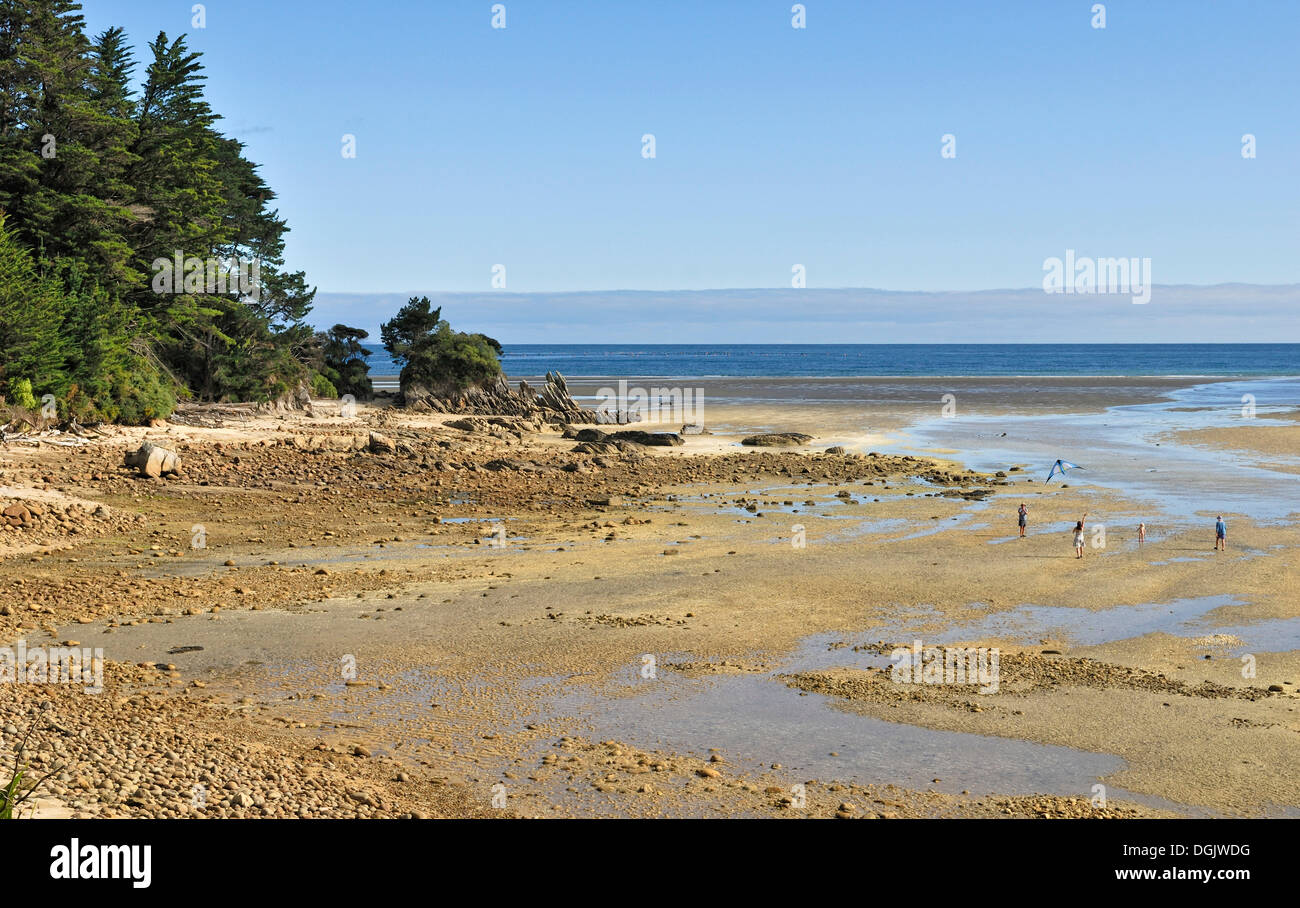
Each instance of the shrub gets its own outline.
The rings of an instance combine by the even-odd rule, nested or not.
[[[403,394],[409,386],[421,385],[435,391],[462,390],[472,386],[483,386],[501,375],[500,361],[501,347],[497,341],[487,336],[453,331],[447,322],[441,318],[441,309],[432,309],[427,297],[412,298],[393,319],[381,326],[381,334],[386,350],[401,367],[400,383]]]
[[[7,392],[8,403],[29,410],[36,410],[39,404],[33,393],[30,379],[24,378],[14,378],[9,381]]]

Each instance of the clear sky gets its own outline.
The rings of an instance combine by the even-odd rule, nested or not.
[[[1040,287],[1045,258],[1064,255],[1150,257],[1156,284],[1295,283],[1300,277],[1300,6],[1292,0],[1118,0],[1106,4],[1106,28],[1092,28],[1093,3],[1076,0],[901,2],[807,0],[805,29],[791,28],[791,1],[505,0],[506,29],[493,29],[490,0],[210,0],[204,29],[192,28],[189,0],[87,0],[85,13],[92,31],[123,24],[139,50],[160,30],[186,33],[205,56],[210,100],[276,191],[291,228],[288,259],[326,293],[489,291],[493,264],[505,264],[509,292],[790,287],[792,265],[806,265],[808,288],[871,287],[902,291]],[[1257,158],[1242,158],[1245,133],[1256,136]],[[943,135],[955,135],[956,158],[941,157]],[[356,135],[356,158],[340,154],[346,133]],[[656,157],[642,157],[642,135],[654,134]]]

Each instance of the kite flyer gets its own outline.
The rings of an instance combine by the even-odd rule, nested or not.
[[[1226,524],[1222,516],[1220,515],[1216,517],[1215,531],[1216,535],[1215,544],[1215,551],[1222,550],[1226,552]]]
[[[1024,538],[1026,533],[1027,513],[1027,508],[1025,504],[1021,503],[1018,509],[1018,518],[1019,534],[1020,538]]]
[[[1085,543],[1084,530],[1086,518],[1088,512],[1084,512],[1083,516],[1076,524],[1074,531],[1074,543],[1076,554],[1076,558],[1083,559],[1083,552]]]

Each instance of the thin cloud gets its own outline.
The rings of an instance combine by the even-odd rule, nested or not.
[[[512,343],[1226,343],[1300,342],[1300,285],[1223,284],[1211,286],[1155,285],[1150,302],[1140,306],[1122,294],[1052,295],[1036,289],[959,292],[906,292],[863,289],[738,289],[702,291],[628,291],[548,293],[484,292],[427,294],[457,329],[482,332]],[[368,329],[377,340],[379,326],[415,293],[356,294],[320,292],[310,318],[323,329],[340,322]]]

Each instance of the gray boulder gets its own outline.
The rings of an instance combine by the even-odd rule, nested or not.
[[[141,476],[149,478],[158,478],[165,474],[180,474],[180,458],[176,453],[146,441],[135,451],[126,453],[124,459],[125,466],[137,469]]]

